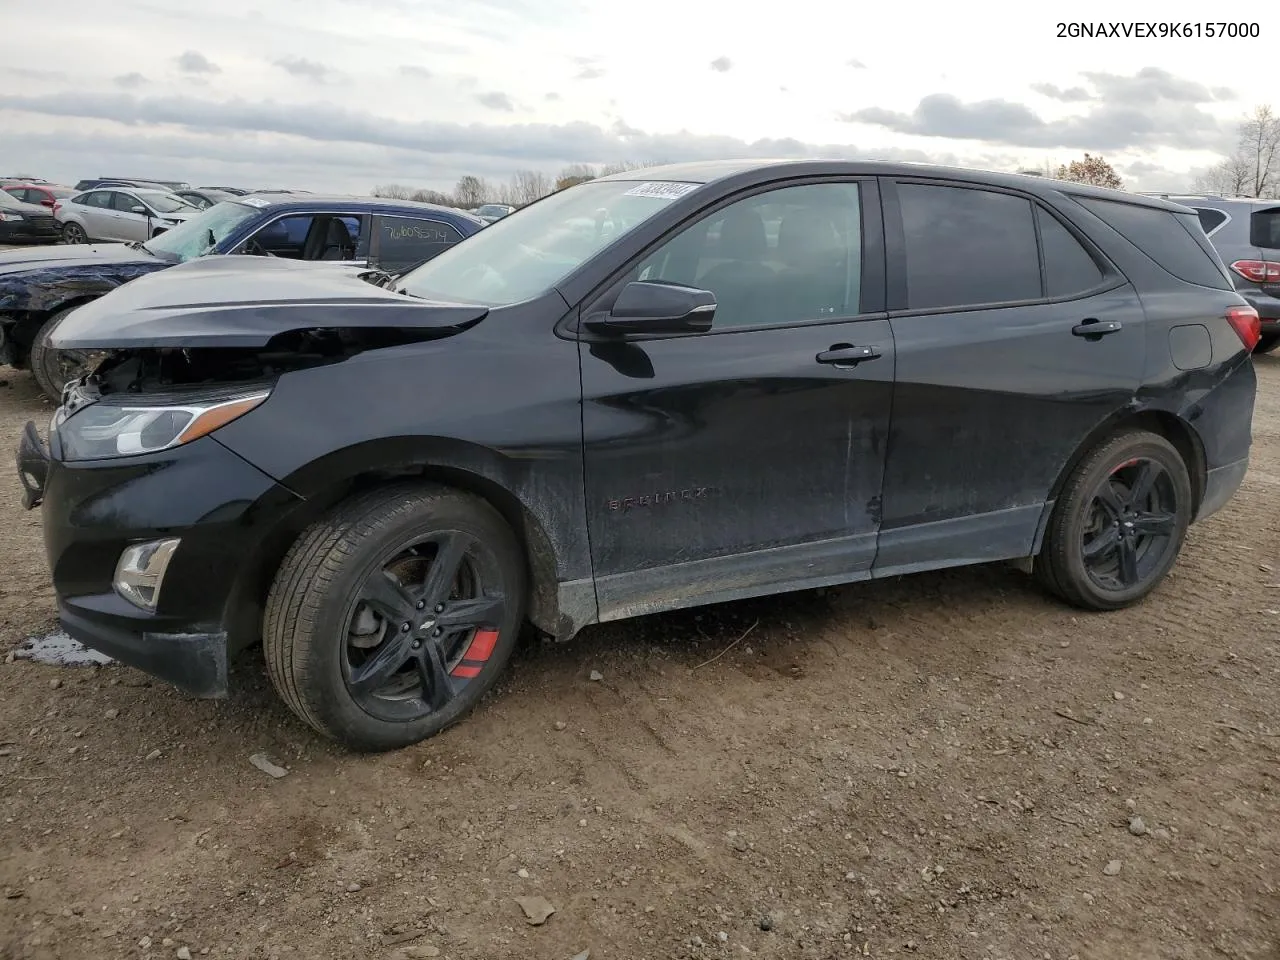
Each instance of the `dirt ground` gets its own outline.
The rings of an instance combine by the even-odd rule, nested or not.
[[[1280,540],[1280,359],[1260,358],[1253,466],[1238,497],[1222,514],[1195,528],[1173,577],[1142,607],[1113,615],[1080,615],[1043,596],[1023,575],[1003,567],[964,570],[743,603],[590,629],[572,644],[522,648],[504,680],[468,722],[417,748],[367,759],[318,741],[275,700],[256,654],[236,664],[232,699],[196,702],[127,668],[0,663],[0,959],[22,958],[496,958],[808,958],[912,956],[946,958],[1280,958]],[[38,514],[20,511],[17,482],[0,464],[0,655],[54,626]],[[28,374],[0,370],[0,447],[11,450],[24,420],[49,416]],[[544,897],[556,910],[540,927],[526,922],[516,897]],[[248,761],[263,750],[290,772],[273,780]]]

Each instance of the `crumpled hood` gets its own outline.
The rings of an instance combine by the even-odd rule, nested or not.
[[[126,263],[164,263],[157,258],[145,252],[131,248],[123,243],[102,243],[89,245],[72,245],[62,244],[27,248],[0,252],[0,276],[64,266],[81,266],[110,265]]]
[[[55,329],[49,341],[57,349],[133,349],[151,347],[260,347],[279,334],[297,330],[329,328],[388,328],[456,332],[482,319],[489,312],[487,307],[430,302],[387,291],[359,278],[364,268],[254,256],[204,257],[141,277],[71,312]]]

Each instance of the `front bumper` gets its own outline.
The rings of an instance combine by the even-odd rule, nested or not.
[[[42,506],[44,540],[56,594],[59,619],[65,632],[91,648],[158,677],[196,696],[213,697],[226,695],[230,624],[235,623],[241,578],[264,543],[304,502],[209,436],[171,450],[144,456],[70,463],[58,459],[56,442],[46,447],[34,424],[28,423],[20,438],[17,459],[25,506]],[[148,612],[126,601],[112,586],[120,553],[131,544],[173,537],[181,539],[165,574],[156,611]]]

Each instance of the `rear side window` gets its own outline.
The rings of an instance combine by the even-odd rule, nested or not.
[[[1040,269],[1032,204],[1024,198],[977,189],[902,183],[897,185],[906,244],[907,309],[941,308],[1039,299],[1042,295]]]
[[[1038,219],[1045,266],[1046,296],[1050,298],[1064,297],[1082,293],[1098,286],[1104,280],[1104,274],[1094,259],[1070,231],[1053,216],[1041,208],[1037,208],[1036,214]]]
[[[377,245],[375,259],[376,265],[382,269],[394,272],[404,270],[430,260],[449,247],[463,239],[461,233],[449,224],[440,221],[396,216],[375,216],[374,227]]]
[[[1250,228],[1250,240],[1252,245],[1259,247],[1276,249],[1280,247],[1280,207],[1256,211],[1251,215]]]
[[[1225,222],[1227,218],[1227,214],[1220,210],[1205,208],[1195,208],[1202,227],[1206,234],[1210,233]]]
[[[1231,289],[1231,285],[1216,261],[1208,242],[1202,235],[1199,241],[1173,211],[1116,201],[1077,197],[1076,201],[1119,233],[1170,274],[1187,282],[1219,289]]]

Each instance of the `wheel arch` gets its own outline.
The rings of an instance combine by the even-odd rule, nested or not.
[[[438,454],[408,459],[383,445],[381,450],[364,450],[354,459],[344,450],[341,460],[351,468],[340,472],[324,469],[324,480],[314,477],[301,488],[289,477],[284,484],[302,497],[302,503],[265,536],[254,553],[248,557],[227,601],[228,631],[231,649],[242,649],[254,643],[259,636],[266,598],[276,573],[290,547],[305,530],[341,502],[373,488],[409,481],[446,486],[473,495],[491,507],[505,520],[515,534],[527,564],[528,588],[525,618],[541,631],[560,638],[574,629],[563,622],[560,609],[558,563],[560,556],[543,522],[529,505],[507,484],[496,478],[498,471],[480,468],[473,458],[464,465]],[[490,457],[500,456],[489,450]]]
[[[1127,408],[1097,425],[1076,449],[1060,471],[1051,489],[1036,530],[1032,554],[1038,556],[1053,508],[1072,474],[1089,453],[1118,433],[1130,429],[1143,429],[1161,436],[1173,445],[1186,464],[1191,483],[1193,500],[1192,517],[1197,514],[1204,497],[1207,477],[1207,463],[1202,441],[1192,425],[1176,413],[1164,408],[1150,406],[1143,408]]]

